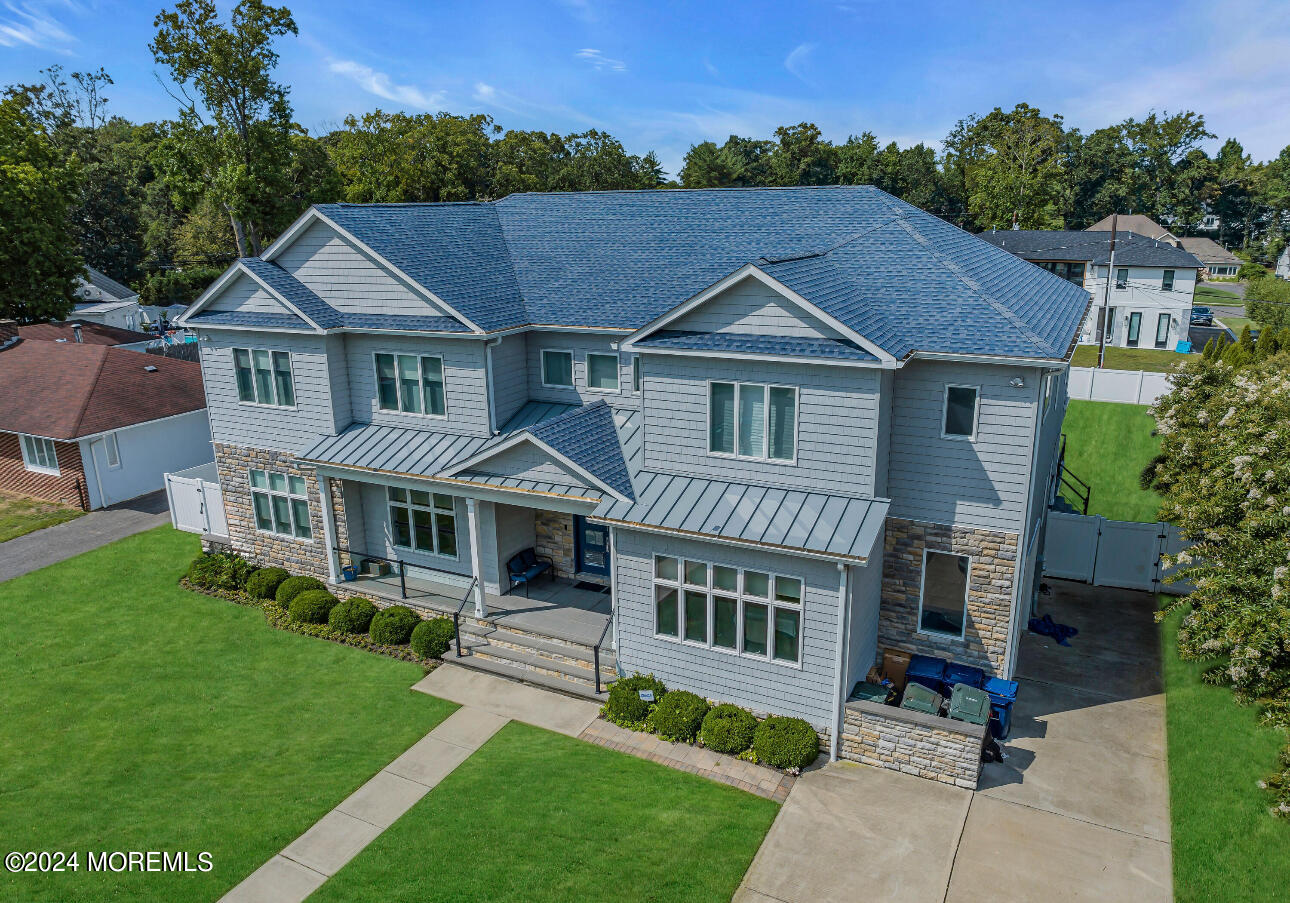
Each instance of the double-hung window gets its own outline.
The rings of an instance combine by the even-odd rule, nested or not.
[[[121,465],[118,440],[115,433],[109,433],[104,437],[103,442],[106,464],[109,469],[118,469]]]
[[[1116,268],[1115,285],[1116,289],[1126,289],[1128,286],[1129,270],[1126,268]]]
[[[792,461],[795,455],[797,392],[795,388],[753,383],[713,382],[709,386],[709,453],[757,459]]]
[[[801,660],[802,582],[800,578],[669,556],[654,557],[655,635],[757,659],[765,659],[797,665]]]
[[[290,354],[286,352],[255,349],[234,348],[233,354],[239,402],[286,407],[295,407],[294,387]]]
[[[303,477],[256,469],[249,472],[253,508],[257,529],[263,532],[302,539],[312,539],[306,483]]]
[[[619,392],[619,356],[615,353],[587,353],[586,358],[586,381],[588,390],[607,392]]]
[[[442,357],[378,353],[375,356],[378,407],[382,410],[395,411],[441,417],[446,416],[446,403],[443,362]]]
[[[50,439],[23,434],[21,438],[21,446],[24,465],[27,470],[56,476],[60,474],[60,470],[56,455],[55,443]]]
[[[947,385],[945,391],[942,436],[948,438],[973,439],[976,431],[979,399],[979,388],[974,386]]]
[[[967,556],[929,550],[924,550],[923,571],[919,617],[919,631],[962,638],[965,630],[967,594],[971,564],[971,559]]]
[[[541,372],[543,386],[572,388],[574,384],[573,369],[573,355],[571,351],[549,350],[541,351]]]
[[[1175,279],[1175,270],[1167,269],[1163,271],[1162,282],[1162,291],[1173,291]]]
[[[419,490],[412,490],[396,487],[387,488],[392,539],[395,546],[450,558],[457,558],[457,531],[454,498],[448,495]]]

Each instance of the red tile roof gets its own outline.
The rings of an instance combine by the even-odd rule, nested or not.
[[[32,341],[23,341],[0,351],[0,430],[32,434],[57,439],[71,439],[206,408],[200,364],[102,345]]]
[[[23,339],[46,341],[64,340],[70,343],[74,341],[73,323],[79,323],[82,328],[82,340],[83,344],[102,345],[117,345],[148,341],[156,336],[108,325],[85,321],[72,320],[64,322],[54,322],[22,326],[17,329]]]

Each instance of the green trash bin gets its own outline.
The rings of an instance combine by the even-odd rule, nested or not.
[[[904,697],[901,703],[900,708],[932,715],[938,715],[944,699],[939,693],[921,684],[911,682],[906,687]]]
[[[850,698],[881,704],[885,704],[889,695],[888,688],[879,684],[864,681],[856,683]]]
[[[991,711],[989,695],[983,690],[960,682],[952,687],[948,716],[952,719],[978,725],[988,725]]]

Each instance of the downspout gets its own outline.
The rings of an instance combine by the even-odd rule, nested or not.
[[[837,637],[838,637],[835,664],[836,674],[833,701],[833,721],[830,739],[830,761],[837,761],[843,717],[843,684],[845,680],[844,666],[846,655],[847,634],[849,633],[848,578],[849,573],[847,567],[840,561],[837,565],[839,575]]]
[[[484,346],[485,352],[486,387],[488,407],[488,422],[490,435],[497,435],[499,428],[497,421],[494,385],[492,349],[502,342],[502,337],[499,337],[486,341]]]

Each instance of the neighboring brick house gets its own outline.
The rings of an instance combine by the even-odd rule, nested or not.
[[[32,324],[17,327],[19,337],[29,340],[116,346],[137,346],[149,342],[156,338],[145,333],[86,320],[72,320]]]
[[[802,717],[837,744],[845,698],[885,646],[938,654],[1010,677],[1037,585],[1037,563],[1056,471],[1068,365],[1090,298],[1082,288],[869,186],[814,188],[517,194],[493,203],[322,205],[310,209],[259,257],[237,261],[179,320],[198,335],[231,547],[262,563],[283,563],[328,580],[333,589],[453,613],[473,600],[476,626],[464,662],[531,679],[590,672],[591,653],[613,650],[619,672],[653,672],[671,685],[758,710]],[[557,590],[536,586],[532,606],[510,596],[516,555],[531,548],[555,562]]]
[[[0,323],[0,490],[66,503],[89,511],[162,488],[164,473],[211,461],[212,453],[199,364],[147,355],[107,345],[21,338],[24,330],[9,322]]]

